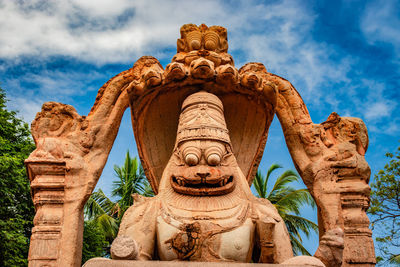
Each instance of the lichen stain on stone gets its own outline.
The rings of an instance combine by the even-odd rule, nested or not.
[[[180,227],[181,231],[177,233],[170,239],[164,242],[167,244],[169,243],[174,251],[177,255],[180,260],[189,260],[192,255],[196,252],[199,246],[200,241],[201,231],[200,224],[197,222],[189,224],[184,224]]]

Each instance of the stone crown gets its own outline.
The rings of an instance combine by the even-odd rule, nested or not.
[[[220,99],[213,94],[202,91],[189,96],[183,101],[177,133],[177,144],[184,141],[195,140],[213,140],[222,141],[228,144],[230,144],[229,132],[226,125],[223,110],[223,105]]]

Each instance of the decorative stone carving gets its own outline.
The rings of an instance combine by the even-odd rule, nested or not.
[[[257,199],[251,192],[246,179],[236,161],[225,120],[223,105],[220,99],[214,95],[203,91],[188,96],[183,102],[177,130],[175,146],[160,181],[157,196],[140,201],[126,211],[120,226],[119,236],[129,237],[137,242],[140,249],[137,259],[144,260],[156,259],[165,260],[217,261],[249,262],[252,258],[255,262],[280,263],[293,257],[289,236],[283,220],[270,202],[265,199]]]
[[[329,266],[334,266],[329,261],[324,259],[328,254],[335,255],[334,251],[341,247],[333,244],[332,251],[320,248],[323,242],[332,238],[324,238],[324,235],[339,228],[344,230],[344,239],[343,266],[350,266],[354,264],[364,264],[361,266],[375,266],[374,248],[369,227],[369,220],[366,214],[369,204],[370,188],[368,184],[370,175],[370,170],[364,156],[368,146],[368,136],[366,127],[362,120],[355,118],[340,117],[337,113],[332,113],[324,123],[314,124],[311,119],[304,103],[297,91],[288,81],[278,76],[270,74],[269,81],[275,84],[279,90],[277,114],[282,126],[288,147],[295,165],[304,182],[313,196],[318,206],[318,219],[321,242],[316,254]]]
[[[88,116],[79,116],[71,106],[53,102],[45,103],[31,127],[37,148],[26,161],[36,210],[29,260],[31,266],[76,266],[80,265],[83,224],[83,207],[95,186],[104,166],[117,133],[122,116],[127,107],[131,106],[132,122],[140,159],[156,196],[152,198],[134,196],[135,204],[125,213],[118,237],[112,245],[112,256],[122,264],[127,259],[149,260],[153,259],[172,260],[248,262],[252,259],[259,262],[327,266],[374,265],[375,259],[368,218],[365,213],[369,203],[369,168],[364,158],[368,143],[366,127],[360,119],[340,117],[333,112],[326,122],[314,125],[299,94],[287,80],[267,72],[262,63],[248,63],[237,71],[232,58],[228,53],[227,32],[223,27],[187,24],[181,27],[181,37],[177,42],[177,53],[164,70],[158,60],[148,56],[140,58],[132,68],[114,77],[100,89],[93,107]],[[285,224],[269,201],[255,198],[249,189],[263,154],[269,127],[275,112],[280,120],[289,150],[297,169],[317,203],[320,233],[320,245],[314,257],[293,257]]]
[[[129,105],[126,88],[137,76],[145,60],[139,60],[132,68],[116,76],[109,81],[100,89],[93,108],[87,117],[78,115],[72,106],[51,102],[45,103],[32,124],[32,134],[37,147],[26,161],[29,176],[31,183],[32,196],[36,210],[29,254],[29,266],[79,266],[81,262],[83,224],[83,207],[94,188],[105,164],[118,130],[123,113]]]

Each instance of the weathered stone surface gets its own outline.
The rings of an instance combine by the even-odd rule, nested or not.
[[[297,256],[283,262],[282,265],[295,266],[307,266],[324,267],[325,265],[319,259],[314,257],[315,258],[304,256]],[[327,266],[331,266],[333,265],[329,265]]]
[[[116,237],[112,243],[111,249],[110,252],[112,258],[115,259],[122,259],[135,260],[138,258],[139,250],[138,246],[135,240],[131,238],[126,236],[121,235],[117,237]]]
[[[328,266],[374,266],[375,258],[368,217],[365,212],[369,204],[369,168],[364,157],[368,144],[366,125],[359,119],[341,117],[333,112],[325,122],[314,125],[298,92],[287,80],[268,72],[261,63],[249,63],[237,70],[228,52],[227,33],[223,27],[187,24],[181,27],[181,37],[177,42],[177,53],[164,70],[156,58],[147,56],[139,59],[132,68],[114,77],[99,90],[94,106],[87,117],[78,115],[73,107],[55,102],[45,103],[32,124],[32,132],[37,148],[26,161],[36,212],[29,257],[29,266],[79,266],[82,241],[83,219],[83,207],[94,188],[105,164],[118,130],[122,116],[127,107],[131,107],[133,127],[140,158],[152,187],[158,195],[153,198],[135,197],[135,205],[126,212],[119,235],[125,235],[138,242],[139,260],[160,259],[170,260],[235,261],[286,262],[316,264],[316,259],[311,257],[293,258],[286,228],[274,207],[266,200],[256,199],[249,190],[263,153],[271,121],[276,112],[282,125],[287,145],[297,169],[317,203],[321,243],[315,256]],[[116,258],[136,258],[133,247],[126,239],[112,255]]]

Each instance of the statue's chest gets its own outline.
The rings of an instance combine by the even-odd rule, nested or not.
[[[162,213],[157,219],[157,243],[158,253],[161,260],[179,260],[202,261],[228,261],[247,262],[250,260],[253,246],[254,232],[255,227],[254,224],[247,214],[243,214],[245,217],[238,216],[227,219],[217,219],[209,220],[204,218],[188,220],[180,220],[170,214]]]

